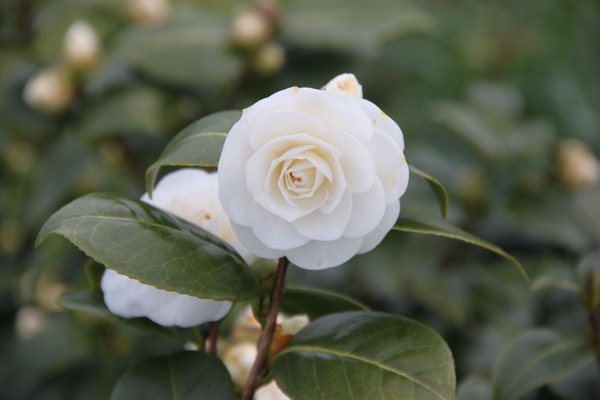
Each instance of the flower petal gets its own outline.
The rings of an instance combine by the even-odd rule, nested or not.
[[[257,237],[266,247],[278,250],[283,250],[297,247],[307,243],[310,239],[300,234],[293,225],[281,218],[263,208],[260,204],[254,201],[250,207],[250,226]]]
[[[248,248],[251,252],[257,256],[269,259],[276,259],[284,256],[285,254],[283,250],[277,250],[271,249],[265,246],[258,238],[254,233],[250,227],[239,225],[232,222],[232,227],[237,237],[244,246]]]
[[[342,237],[336,240],[327,242],[319,241],[311,241],[304,245],[286,252],[288,259],[293,263],[299,267],[311,270],[319,270],[337,266],[347,261],[355,255],[361,245],[363,238],[352,238]]]
[[[400,201],[396,201],[386,206],[386,211],[379,225],[370,233],[364,236],[362,244],[357,254],[362,254],[372,250],[380,243],[396,222],[400,213]]]
[[[408,165],[402,151],[398,145],[389,135],[378,129],[374,129],[373,139],[368,146],[375,164],[376,172],[380,179],[383,186],[386,198],[386,205],[399,199],[404,193],[408,185],[409,173]]]
[[[400,147],[403,152],[405,148],[403,134],[400,128],[396,122],[384,113],[381,109],[371,102],[361,98],[359,101],[362,107],[366,112],[372,123],[374,128],[376,128],[388,134]]]
[[[351,135],[343,131],[336,129],[327,129],[320,134],[319,138],[329,143],[339,150],[341,154],[339,161],[343,169],[347,184],[352,193],[361,193],[367,191],[372,186],[375,175],[375,167],[370,153],[364,144]]]
[[[377,177],[371,188],[366,193],[353,194],[352,201],[352,212],[347,226],[343,235],[349,237],[361,237],[373,231],[380,223],[384,215],[386,209],[384,189],[380,181]]]
[[[328,241],[339,239],[344,232],[349,221],[352,209],[352,199],[353,197],[348,190],[342,197],[338,205],[330,213],[325,213],[320,210],[316,210],[305,216],[294,221],[293,225],[302,236],[313,240]]]
[[[259,149],[271,140],[279,137],[303,133],[313,135],[325,129],[323,123],[315,116],[304,112],[285,110],[271,112],[271,113],[264,116],[254,125],[249,138],[251,147],[255,150]]]

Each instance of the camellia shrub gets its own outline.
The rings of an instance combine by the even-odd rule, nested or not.
[[[55,213],[44,225],[37,239],[38,245],[51,234],[63,235],[90,257],[91,290],[63,295],[57,302],[64,307],[152,332],[189,338],[188,347],[199,351],[186,351],[136,362],[117,382],[112,399],[143,399],[149,392],[156,398],[236,399],[236,387],[244,400],[268,396],[266,390],[291,399],[455,399],[456,377],[452,354],[441,336],[423,324],[394,315],[371,311],[359,302],[336,293],[284,285],[289,262],[302,269],[315,270],[337,267],[358,254],[374,250],[390,230],[443,236],[483,247],[511,260],[527,277],[520,264],[504,251],[440,219],[401,207],[401,198],[407,188],[410,173],[431,183],[444,216],[448,206],[447,192],[435,178],[407,162],[401,128],[376,105],[362,98],[362,88],[353,74],[339,75],[321,89],[289,87],[241,111],[225,111],[204,117],[178,134],[146,172],[147,193],[140,200],[117,194],[95,193],[79,198]],[[219,349],[218,324],[232,310],[232,302],[251,302],[253,315],[256,346],[229,345],[225,351]],[[164,176],[154,188],[156,179],[162,166],[187,167]],[[250,330],[243,320],[235,325],[240,331]],[[204,334],[196,328],[206,322],[210,326]],[[212,173],[197,168],[218,170]]]

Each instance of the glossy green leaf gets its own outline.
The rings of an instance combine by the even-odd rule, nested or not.
[[[88,279],[88,281],[92,290],[96,289],[100,289],[101,285],[101,280],[103,275],[105,271],[105,267],[101,264],[97,263],[95,260],[91,259],[84,265],[84,270]]]
[[[422,178],[426,180],[429,185],[434,193],[438,201],[442,215],[445,219],[446,218],[449,206],[449,197],[447,192],[444,186],[435,178],[428,173],[424,171],[412,164],[409,164],[409,169],[411,173]]]
[[[516,265],[523,276],[528,280],[528,275],[519,262],[513,257],[498,247],[456,227],[445,221],[437,219],[422,213],[403,207],[398,220],[392,229],[400,231],[436,235],[458,240],[484,248],[506,258]]]
[[[243,69],[242,59],[229,49],[230,32],[229,21],[225,18],[189,8],[175,13],[166,23],[141,26],[127,26],[114,40],[113,52],[110,57],[128,62],[136,69],[165,81],[185,86],[193,85],[198,86],[221,87],[232,85],[239,77]]]
[[[565,276],[562,276],[557,273],[549,273],[547,274],[543,274],[537,277],[531,284],[531,289],[535,291],[540,290],[555,288],[559,288],[567,290],[578,294],[582,294],[582,288],[574,281]]]
[[[398,35],[404,33],[430,30],[433,26],[432,18],[414,6],[406,2],[400,2],[393,0],[376,1],[372,0],[296,0],[284,9],[282,15],[282,37],[285,41],[298,45],[314,48],[371,52],[385,41]]]
[[[325,290],[305,287],[295,287],[291,286],[285,288],[280,307],[281,311],[288,315],[307,314],[311,321],[326,315],[348,311],[370,311],[367,306],[351,298],[341,294]]]
[[[217,357],[203,352],[188,351],[169,355],[142,360],[128,369],[117,383],[112,393],[111,400],[129,400],[133,399],[166,400],[234,400],[235,396],[233,383],[225,366]]]
[[[586,342],[579,340],[566,340],[560,337],[556,332],[544,329],[528,331],[510,345],[498,362],[494,375],[494,400],[514,400],[519,399],[530,391],[549,383],[562,379],[580,370],[594,360],[594,352]]]
[[[483,379],[479,377],[473,376],[462,382],[459,386],[457,390],[457,395],[456,400],[492,400],[492,386],[488,381]]]
[[[188,330],[177,328],[167,328],[157,324],[146,318],[124,318],[111,313],[108,309],[104,302],[101,290],[90,290],[71,293],[62,295],[56,299],[57,304],[66,309],[79,312],[99,318],[109,322],[153,334],[171,337],[177,340],[184,341],[192,339],[193,335],[186,334]]]
[[[151,135],[158,135],[163,128],[163,108],[160,93],[155,89],[140,87],[123,91],[102,101],[85,114],[78,130],[87,138],[97,139],[112,135],[123,135],[135,133],[141,133]]]
[[[278,385],[287,395],[295,400],[315,400],[380,399],[435,400],[454,399],[456,380],[452,355],[443,339],[432,330],[418,323],[401,317],[375,312],[356,311],[330,315],[319,319],[306,327],[296,335],[274,361],[273,372]]]
[[[205,117],[190,125],[173,138],[164,150],[158,160],[149,167],[146,173],[146,189],[150,197],[160,169],[163,166],[217,167],[225,139],[230,129],[241,118],[241,111],[232,110],[219,112]]]
[[[55,213],[41,229],[35,244],[41,243],[51,232],[62,235],[96,261],[122,274],[158,288],[198,297],[219,300],[241,301],[254,298],[259,292],[258,282],[233,248],[215,236],[195,225],[141,201],[113,194],[97,193],[79,198]]]

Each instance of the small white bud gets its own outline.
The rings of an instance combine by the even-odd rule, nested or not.
[[[197,343],[192,341],[186,341],[183,346],[184,350],[189,351],[198,351],[199,349],[199,347]]]
[[[69,77],[61,67],[54,67],[48,67],[40,70],[28,80],[24,88],[23,97],[24,101],[32,108],[38,111],[49,113],[57,113],[67,108],[73,100],[74,96],[74,90],[73,85]]]
[[[274,379],[272,382],[258,389],[255,394],[254,400],[290,400],[279,388]]]
[[[232,41],[237,45],[243,48],[253,49],[268,39],[272,34],[272,26],[265,16],[257,10],[250,9],[242,12],[233,18],[231,31]]]
[[[281,318],[279,324],[282,326],[281,335],[295,335],[302,329],[310,323],[308,316],[303,314],[304,315],[296,315],[288,318],[286,317]]]
[[[266,75],[271,75],[279,71],[284,65],[286,60],[284,48],[280,44],[271,41],[259,47],[254,57],[254,68],[259,74]]]
[[[362,88],[354,74],[346,73],[337,76],[324,86],[323,90],[338,92],[346,95],[353,98],[363,98]]]
[[[87,21],[78,20],[71,25],[64,36],[62,51],[62,56],[66,65],[76,70],[90,70],[97,64],[100,52],[100,40],[94,28]]]
[[[577,189],[591,186],[599,181],[600,177],[600,171],[599,162],[588,145],[580,140],[574,139],[566,139],[559,143],[557,155],[557,176],[560,182],[566,187],[572,189]]]
[[[247,342],[233,344],[225,350],[222,359],[230,374],[234,383],[241,388],[245,387],[251,369],[257,355],[257,349],[256,344]]]
[[[38,308],[33,306],[23,306],[18,310],[15,321],[15,325],[16,331],[19,337],[24,340],[30,339],[42,331],[43,331],[47,324],[47,317],[45,313]]]
[[[128,0],[128,13],[131,20],[137,23],[155,23],[163,21],[170,15],[171,9],[170,4],[168,0]]]

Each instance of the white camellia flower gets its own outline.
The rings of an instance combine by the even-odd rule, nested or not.
[[[352,79],[352,84],[328,84],[324,90],[294,87],[280,91],[248,108],[228,134],[219,163],[219,194],[223,208],[230,218],[236,235],[246,247],[259,256],[267,258],[286,257],[299,267],[316,270],[340,265],[355,255],[372,250],[395,224],[400,211],[400,198],[407,188],[409,176],[408,166],[403,153],[404,147],[403,135],[398,125],[375,105],[360,96],[360,86],[353,75],[348,74],[334,79]]]
[[[231,302],[203,299],[155,288],[108,269],[104,273],[101,283],[106,305],[112,313],[126,318],[139,317],[146,317],[163,326],[173,326],[188,327],[223,318],[231,308]],[[232,229],[227,216],[221,207],[218,197],[218,183],[216,174],[194,169],[180,169],[164,177],[155,188],[152,200],[145,194],[142,200],[198,225],[229,243],[244,259],[249,265],[255,258],[237,239]]]

